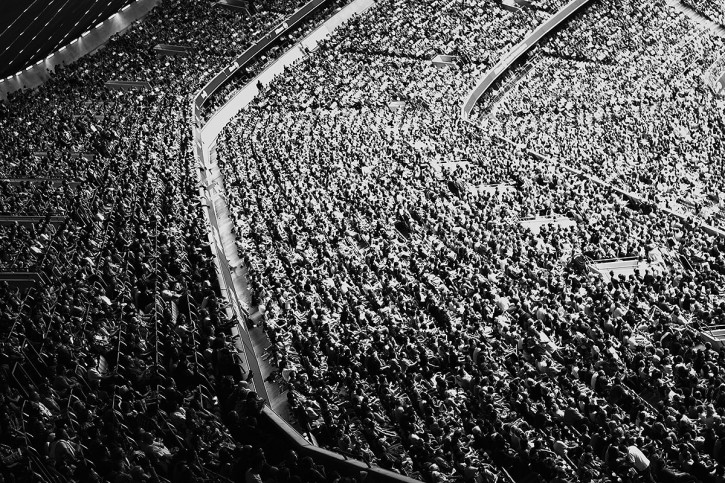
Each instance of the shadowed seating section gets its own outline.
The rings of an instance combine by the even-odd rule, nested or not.
[[[0,435],[0,478],[4,481],[132,481],[229,483],[267,471],[298,479],[326,471],[307,457],[288,454],[289,445],[272,437],[274,430],[265,421],[244,348],[235,336],[240,327],[219,286],[199,197],[188,115],[188,99],[208,72],[221,70],[253,40],[273,30],[286,18],[284,12],[302,5],[293,1],[269,2],[260,14],[248,19],[216,8],[209,2],[177,0],[162,2],[147,18],[120,36],[115,37],[93,55],[55,71],[53,78],[34,91],[13,93],[1,108],[2,148],[0,192],[0,411],[4,418]],[[150,45],[186,46],[204,52],[205,61],[184,54],[164,61]],[[358,475],[359,469],[345,471],[344,463],[338,470],[348,477]],[[39,7],[53,9],[58,3],[36,2]]]

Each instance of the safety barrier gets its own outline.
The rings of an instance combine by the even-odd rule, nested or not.
[[[196,157],[199,163],[200,194],[206,202],[205,216],[209,227],[209,238],[215,257],[222,292],[227,294],[232,306],[239,304],[239,298],[235,293],[228,261],[225,257],[217,215],[215,204],[221,201],[220,195],[205,189],[212,162],[211,156],[217,137],[226,124],[258,95],[258,84],[266,85],[286,68],[304,56],[303,50],[314,50],[318,42],[328,36],[341,24],[375,4],[373,0],[355,0],[333,16],[295,45],[242,88],[204,123],[198,115],[198,109],[204,104],[198,102],[202,93],[206,91],[207,97],[214,91],[203,89],[194,99],[191,106],[194,116],[193,131]],[[339,453],[321,448],[310,442],[270,408],[265,406],[262,412],[262,423],[276,438],[293,447],[300,454],[311,457],[328,468],[348,474],[368,473],[365,481],[372,483],[421,483],[416,480],[363,462]],[[238,326],[250,367],[255,365],[255,356],[246,326],[246,313],[242,307],[235,307],[235,311],[240,320]],[[225,69],[227,79],[238,68],[233,64]],[[266,394],[255,378],[255,388],[260,395]]]
[[[201,112],[202,107],[213,94],[228,80],[265,50],[282,35],[295,28],[298,24],[306,19],[328,0],[311,0],[295,12],[277,27],[266,34],[245,51],[231,64],[226,68],[221,71],[196,94],[194,101],[194,117],[199,124],[203,123]]]
[[[518,44],[499,61],[482,79],[466,98],[461,108],[461,115],[464,120],[468,119],[476,103],[483,95],[501,76],[505,72],[520,58],[543,38],[550,33],[583,7],[592,1],[590,0],[572,0],[555,14],[534,30],[528,37]]]
[[[367,473],[366,482],[377,483],[420,483],[418,480],[387,470],[369,465],[361,461],[351,458],[339,453],[321,448],[310,443],[283,419],[271,410],[265,407],[262,414],[263,419],[279,432],[279,436],[287,443],[293,446],[300,454],[311,457],[319,464],[323,464],[326,468],[343,472],[349,474],[363,472]]]

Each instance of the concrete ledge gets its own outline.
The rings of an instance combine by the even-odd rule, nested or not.
[[[70,187],[75,188],[82,182],[81,180],[71,179],[67,180],[63,178],[0,178],[0,184],[5,183],[12,185],[20,185],[28,183],[49,183],[56,187],[62,186],[64,183],[69,185]]]
[[[267,33],[246,50],[230,65],[216,74],[214,78],[205,85],[194,97],[194,117],[199,122],[203,122],[201,112],[202,107],[207,101],[226,81],[237,73],[241,69],[247,65],[265,50],[282,35],[292,29],[298,24],[304,20],[328,0],[310,0],[274,29]]]
[[[151,84],[146,81],[132,81],[113,80],[107,81],[104,85],[107,89],[116,90],[148,89],[151,89]]]
[[[327,37],[342,24],[354,16],[363,12],[375,4],[374,0],[356,0],[346,6],[292,47],[239,90],[233,97],[212,115],[204,125],[199,128],[200,140],[205,152],[205,159],[208,159],[208,153],[222,129],[244,108],[259,94],[258,85],[266,86],[278,75],[282,73],[288,67],[304,57],[303,47],[309,50],[315,50],[319,41]]]
[[[14,287],[23,288],[27,288],[35,285],[39,285],[47,283],[45,276],[38,272],[0,272],[0,282],[5,282]]]
[[[205,193],[207,174],[211,172],[212,152],[217,138],[222,129],[258,94],[257,83],[265,85],[287,67],[303,57],[302,45],[312,51],[320,40],[326,38],[339,26],[355,15],[363,12],[374,4],[374,0],[355,0],[336,14],[294,46],[241,89],[205,123],[197,125],[202,120],[197,115],[199,106],[198,102],[203,91],[193,98],[191,108],[196,122],[192,123],[196,158],[199,164],[200,197],[204,199],[208,209],[204,210],[209,232],[210,245],[215,253],[219,280],[223,293],[232,306],[239,304],[239,298],[234,289],[234,279],[224,252],[214,199]],[[416,480],[394,472],[375,467],[335,452],[320,448],[306,439],[287,422],[269,407],[264,406],[261,417],[273,428],[271,436],[291,446],[300,453],[314,458],[316,462],[348,474],[359,473],[363,471],[367,473],[366,483],[421,483]],[[234,307],[235,313],[239,320],[238,327],[241,336],[245,341],[245,353],[251,367],[258,367],[253,347],[248,347],[249,333],[246,324],[247,312],[240,307]],[[255,388],[260,394],[266,394],[264,387],[260,387],[255,376]],[[235,70],[236,61],[226,71]]]
[[[464,120],[468,119],[476,103],[491,86],[519,59],[542,39],[550,33],[583,7],[588,4],[592,0],[573,0],[543,23],[526,38],[518,44],[507,54],[488,72],[474,89],[470,93],[464,101],[461,110],[461,115]]]
[[[26,226],[30,226],[41,223],[47,222],[54,225],[60,225],[68,218],[65,216],[58,216],[54,215],[48,216],[34,216],[12,215],[8,216],[0,216],[0,226],[11,226],[15,225]]]
[[[346,472],[367,472],[366,482],[385,483],[420,483],[418,480],[387,470],[369,465],[361,461],[353,459],[339,453],[321,448],[312,444],[303,437],[291,426],[266,406],[262,413],[262,417],[271,422],[273,426],[279,430],[279,436],[289,444],[296,447],[299,452],[314,459],[316,463],[320,463],[331,469],[341,469]]]
[[[160,55],[171,56],[188,56],[193,53],[194,49],[188,46],[165,44],[157,44],[153,49],[156,53]]]
[[[249,15],[251,14],[248,7],[246,2],[243,2],[239,0],[219,0],[215,5],[220,8],[224,8]]]

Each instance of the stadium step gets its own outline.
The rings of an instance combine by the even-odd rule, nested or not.
[[[47,282],[47,278],[42,274],[38,272],[0,272],[0,282],[6,282],[10,286],[24,289],[36,285],[44,284]]]
[[[96,155],[95,153],[85,152],[74,152],[70,154],[71,159],[75,159],[79,157],[81,157],[87,161],[92,161],[94,160]]]
[[[522,227],[530,229],[534,234],[538,234],[540,231],[542,226],[552,224],[564,228],[575,226],[576,222],[568,217],[559,215],[554,215],[552,216],[544,216],[528,218],[519,220],[519,223]]]
[[[55,187],[62,186],[66,180],[62,178],[0,178],[0,183],[5,183],[13,185],[17,184],[34,183],[51,183]],[[68,186],[75,188],[82,182],[79,180],[73,180],[71,181],[67,181]]]
[[[458,57],[456,56],[440,54],[432,58],[431,61],[433,65],[440,68],[441,67],[454,66],[456,61]]]
[[[601,276],[608,282],[612,273],[616,276],[623,275],[628,276],[634,274],[634,270],[638,270],[642,273],[651,266],[645,261],[641,260],[637,257],[624,257],[622,258],[607,260],[595,260],[590,264],[590,268]]]
[[[187,46],[164,44],[157,44],[153,49],[157,54],[167,56],[188,56],[193,52],[193,48]]]
[[[516,188],[510,184],[503,183],[499,184],[481,184],[477,186],[473,186],[469,185],[468,188],[472,193],[479,194],[485,193],[491,195],[510,193],[515,192]]]
[[[388,103],[388,105],[389,109],[394,112],[402,108],[406,105],[406,101],[392,101]]]
[[[30,226],[47,221],[48,221],[52,224],[61,224],[66,220],[67,216],[0,216],[0,226],[11,226],[15,224],[23,226]]]
[[[108,81],[104,84],[106,88],[113,90],[121,90],[144,89],[151,89],[151,84],[146,81],[129,81],[111,80],[113,81]]]

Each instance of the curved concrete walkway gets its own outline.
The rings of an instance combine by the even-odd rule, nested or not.
[[[257,96],[259,85],[266,86],[288,66],[305,57],[304,50],[313,51],[318,42],[329,35],[352,16],[362,13],[374,4],[374,0],[356,0],[340,10],[296,44],[252,79],[202,125],[194,125],[195,152],[200,166],[199,176],[201,184],[204,188],[201,193],[208,208],[207,215],[210,228],[210,245],[216,250],[220,284],[238,321],[239,349],[248,370],[252,372],[254,388],[278,416],[289,421],[286,393],[277,383],[268,381],[268,377],[277,370],[263,356],[270,343],[262,327],[249,324],[250,315],[253,320],[258,307],[253,307],[246,276],[246,269],[238,253],[233,224],[226,202],[226,194],[223,177],[216,162],[215,146],[218,135],[229,122]],[[199,97],[205,94],[200,91],[192,103],[192,112],[196,113]]]
[[[461,108],[461,116],[465,121],[469,118],[472,111],[478,101],[504,73],[510,69],[512,65],[550,33],[560,26],[572,16],[593,0],[572,0],[539,26],[527,37],[515,46],[492,67],[463,101]]]

